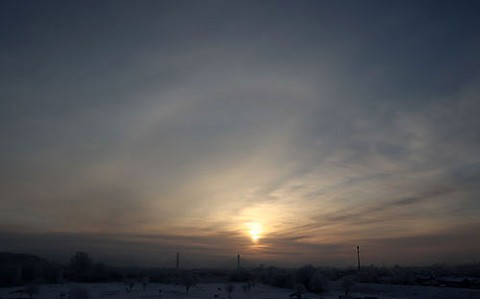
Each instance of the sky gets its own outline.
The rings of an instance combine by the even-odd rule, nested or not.
[[[174,266],[176,251],[181,253],[183,266],[232,266],[238,253],[247,265],[355,265],[357,244],[364,264],[411,265],[475,262],[480,248],[480,51],[480,4],[474,1],[1,1],[0,8],[0,243],[3,251],[25,252],[66,259],[78,250],[88,251],[94,260],[136,265]]]

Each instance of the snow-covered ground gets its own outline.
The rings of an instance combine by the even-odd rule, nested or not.
[[[87,289],[89,294],[89,299],[107,298],[116,299],[135,299],[148,298],[153,299],[157,298],[164,299],[175,298],[173,299],[188,298],[216,298],[215,295],[218,294],[218,298],[228,298],[225,283],[205,283],[199,284],[191,288],[188,295],[185,291],[185,287],[178,285],[157,284],[153,283],[148,284],[147,289],[143,291],[140,284],[136,285],[131,293],[127,291],[123,283],[111,283],[77,284],[71,283],[63,285],[63,289],[60,285],[41,285],[39,294],[33,297],[37,299],[53,299],[60,298],[61,293],[68,294],[64,299],[68,299],[69,289],[78,286]],[[413,286],[407,286],[372,284],[364,284],[360,283],[355,286],[352,295],[354,297],[362,298],[367,296],[388,299],[398,299],[417,298],[428,299],[432,298],[441,299],[463,299],[461,298],[471,299],[480,298],[480,290],[445,288]],[[290,298],[289,295],[294,291],[285,289],[281,289],[259,284],[251,291],[244,293],[242,290],[242,284],[238,283],[234,285],[234,290],[230,296],[234,299],[273,299]],[[28,298],[28,296],[19,292],[13,291],[23,289],[19,287],[15,288],[0,288],[0,299]],[[322,297],[325,299],[337,299],[342,292],[338,283],[332,282],[330,285],[330,291]],[[318,295],[307,293],[302,297],[310,299],[318,298]]]

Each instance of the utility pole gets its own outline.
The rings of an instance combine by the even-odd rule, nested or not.
[[[357,246],[357,255],[358,267],[358,271],[360,271],[360,264],[361,266],[360,261],[360,253],[359,246]]]
[[[179,252],[177,252],[176,257],[176,269],[179,270],[179,266],[180,258]]]
[[[238,253],[237,258],[237,270],[240,270],[240,256]]]

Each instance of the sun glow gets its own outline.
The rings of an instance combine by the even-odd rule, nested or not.
[[[248,230],[248,232],[252,241],[252,242],[257,243],[261,237],[262,230],[262,226],[258,223],[254,222],[247,224]]]

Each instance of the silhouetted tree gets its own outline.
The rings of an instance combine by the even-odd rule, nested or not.
[[[143,291],[147,290],[146,289],[146,285],[147,286],[150,280],[151,279],[147,276],[144,276],[142,279],[142,283]]]
[[[305,265],[297,270],[297,276],[296,274],[297,282],[298,282],[304,285],[307,290],[310,290],[310,283],[316,272],[315,268],[311,265]]]
[[[39,257],[32,255],[3,252],[0,252],[0,287],[5,286],[9,286],[24,285],[30,283],[38,283],[42,282],[53,283],[57,282],[63,268],[58,264],[54,263]]]
[[[328,282],[326,278],[321,274],[317,272],[313,277],[311,281],[310,282],[311,291],[319,295],[319,298],[322,298],[323,294],[327,291],[328,286]]]
[[[22,274],[21,267],[17,265],[10,265],[6,264],[8,265],[0,265],[0,286],[12,286],[20,284],[22,281]]]
[[[228,294],[228,297],[231,298],[231,294],[234,290],[234,286],[233,283],[228,283],[226,286],[226,290]]]
[[[241,287],[243,291],[243,293],[246,293],[249,289],[248,290],[248,285],[247,284],[243,284]]]
[[[126,283],[127,287],[127,291],[130,292],[132,291],[135,285],[135,280],[131,278],[129,279],[128,279]]]
[[[78,275],[84,274],[90,270],[93,264],[93,262],[88,253],[79,251],[81,252],[76,252],[73,256],[70,261],[70,267],[74,275],[78,277]]]
[[[290,272],[285,270],[280,270],[280,269],[272,273],[272,274],[269,280],[269,284],[276,287],[283,288],[291,288],[295,285],[293,273]]]
[[[192,272],[190,271],[183,271],[181,275],[181,281],[183,285],[184,285],[186,289],[186,293],[189,293],[189,289],[193,286],[196,285],[196,280]]]

